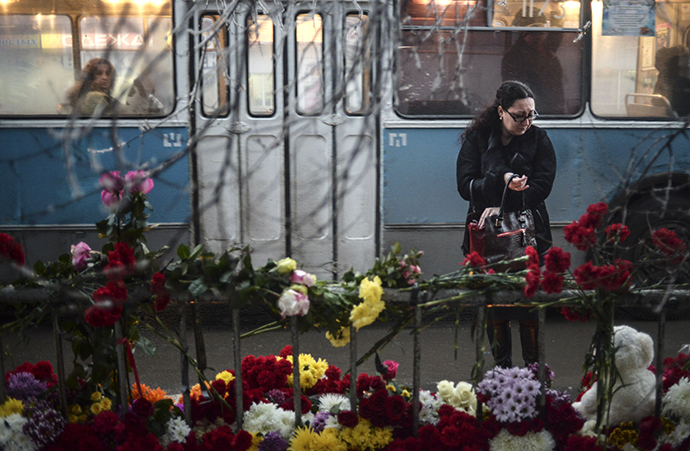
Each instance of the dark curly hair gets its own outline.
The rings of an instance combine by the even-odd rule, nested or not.
[[[93,90],[93,83],[97,72],[101,65],[105,65],[107,68],[107,72],[111,79],[111,85],[106,94],[110,94],[110,89],[116,74],[115,68],[111,62],[104,58],[94,58],[89,60],[83,69],[80,78],[70,90],[68,91],[67,96],[69,103],[73,106],[77,103],[78,99],[82,96]]]
[[[497,110],[499,104],[505,111],[509,108],[518,100],[528,98],[534,99],[534,95],[531,89],[525,84],[518,81],[511,80],[503,82],[496,92],[496,97],[493,103],[482,110],[474,119],[461,136],[462,141],[470,133],[476,130],[491,130],[496,127],[498,127],[500,122]]]

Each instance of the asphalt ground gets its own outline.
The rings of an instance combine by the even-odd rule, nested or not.
[[[475,360],[475,345],[472,339],[472,313],[462,313],[458,321],[444,320],[430,326],[421,333],[421,387],[435,392],[438,381],[471,381],[471,373]],[[567,391],[574,395],[578,391],[584,358],[589,348],[595,328],[595,322],[568,322],[556,312],[548,312],[546,323],[546,362],[555,373],[553,388]],[[181,393],[181,353],[160,337],[149,331],[142,331],[141,335],[151,341],[157,350],[153,358],[135,349],[135,359],[142,383],[152,388],[160,388],[171,394]],[[206,377],[213,378],[218,371],[234,368],[234,348],[230,312],[216,306],[202,313],[208,319],[201,329],[207,357]],[[24,337],[17,334],[9,334],[3,337],[5,352],[4,366],[5,372],[26,361],[34,363],[41,360],[49,360],[56,369],[56,349],[51,328],[45,325],[31,329]],[[350,347],[334,348],[325,337],[325,331],[314,331],[299,335],[299,352],[309,354],[316,359],[321,358],[345,371],[350,368]],[[396,380],[400,385],[413,386],[413,334],[410,328],[404,330],[379,352],[381,360],[394,360],[400,364]],[[285,345],[292,344],[292,333],[286,329],[259,334],[240,341],[241,356],[278,354]],[[666,322],[662,355],[675,357],[682,347],[690,343],[690,318]],[[357,355],[361,356],[377,341],[388,333],[389,329],[385,324],[374,324],[361,329],[357,338]],[[615,324],[625,324],[649,334],[657,343],[658,325],[655,321],[642,321],[620,313]],[[242,320],[242,331],[246,332],[271,319],[258,313]],[[515,324],[512,329],[513,339],[513,362],[522,365],[518,330]],[[370,358],[358,367],[358,373],[375,374],[374,358]],[[191,355],[195,355],[194,331],[189,327],[186,335]],[[65,341],[66,367],[70,371],[72,357],[70,344]],[[485,371],[494,365],[486,339]],[[166,322],[177,325],[177,318],[169,317]],[[195,381],[197,375],[190,370],[190,380]]]

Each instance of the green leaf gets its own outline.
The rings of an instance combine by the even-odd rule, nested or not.
[[[146,355],[150,357],[154,357],[156,352],[156,348],[154,344],[146,337],[140,336],[138,341],[137,341],[135,346],[139,349]]]
[[[183,244],[180,244],[177,249],[177,254],[180,259],[184,260],[188,258],[191,254],[190,249],[187,245]]]
[[[197,259],[203,252],[204,250],[203,245],[197,245],[194,249],[191,254],[188,258],[191,260]]]
[[[200,296],[208,290],[208,287],[205,282],[203,278],[200,278],[193,281],[190,285],[188,289],[192,296],[196,297]]]

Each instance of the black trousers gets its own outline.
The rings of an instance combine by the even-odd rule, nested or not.
[[[512,349],[511,320],[517,320],[519,324],[520,338],[522,350],[522,357],[526,366],[538,361],[538,333],[539,329],[538,312],[531,312],[525,307],[493,307],[487,310],[487,334],[496,366],[507,368],[512,367]]]

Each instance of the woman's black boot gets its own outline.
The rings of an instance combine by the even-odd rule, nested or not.
[[[487,323],[487,334],[496,366],[499,366],[505,368],[512,368],[512,342],[510,322],[509,320],[495,320]]]
[[[538,362],[538,337],[539,325],[538,321],[520,321],[520,333],[522,352],[522,356],[526,366],[532,363]]]

